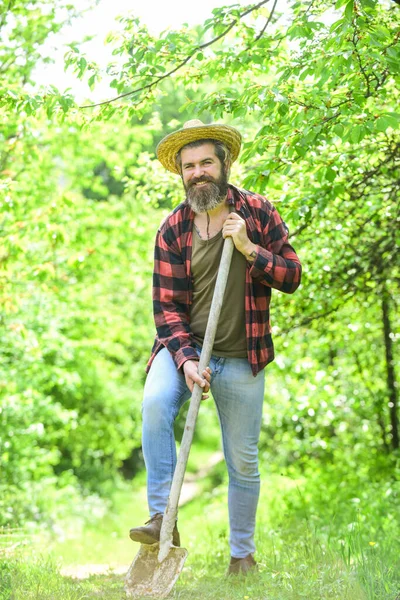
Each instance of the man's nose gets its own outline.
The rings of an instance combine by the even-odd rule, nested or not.
[[[197,178],[202,176],[204,173],[204,169],[202,165],[196,165],[194,166],[193,177]]]

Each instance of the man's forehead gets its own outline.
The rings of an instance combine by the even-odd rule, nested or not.
[[[185,147],[181,150],[181,154],[182,162],[185,161],[191,160],[194,158],[198,159],[208,157],[216,157],[215,148],[214,144],[207,142],[203,142],[205,143],[195,147],[189,147],[185,148]]]

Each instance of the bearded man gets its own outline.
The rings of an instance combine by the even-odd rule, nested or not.
[[[161,526],[176,463],[174,422],[183,404],[189,399],[195,382],[202,387],[204,400],[210,388],[216,405],[222,434],[223,448],[229,476],[228,500],[231,556],[227,574],[245,573],[256,568],[254,535],[260,486],[258,463],[258,447],[264,395],[264,368],[274,357],[269,316],[271,288],[292,294],[300,285],[301,265],[295,251],[288,242],[288,230],[275,208],[266,198],[228,183],[231,165],[238,157],[242,137],[234,127],[218,124],[206,125],[196,119],[186,123],[182,129],[166,136],[157,147],[157,157],[168,170],[181,176],[187,199],[173,210],[160,226],[156,236],[153,284],[153,306],[157,334],[147,369],[148,374],[144,390],[142,444],[146,468],[150,519],[145,526],[130,529],[131,540],[147,544],[159,542]],[[202,373],[198,373],[198,364],[225,237],[231,237],[235,246],[210,365]],[[179,530],[175,524],[173,544],[180,546]]]

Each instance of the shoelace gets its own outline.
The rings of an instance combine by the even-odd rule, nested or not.
[[[149,524],[155,520],[157,520],[163,517],[161,516],[163,515],[157,514],[156,515],[152,515],[154,516],[152,517],[146,522],[145,523],[146,525]]]

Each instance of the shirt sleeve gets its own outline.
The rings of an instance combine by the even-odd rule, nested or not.
[[[301,263],[293,248],[288,242],[288,229],[275,208],[273,207],[267,224],[263,231],[264,241],[263,245],[258,245],[255,259],[250,269],[250,275],[256,280],[264,285],[277,289],[285,293],[291,294],[299,287],[301,279]]]
[[[192,333],[190,328],[189,309],[189,295],[188,280],[182,258],[179,252],[173,249],[165,240],[162,233],[158,231],[156,238],[154,258],[153,287],[153,305],[154,317],[158,338],[163,345],[169,350],[178,370],[189,359],[199,360],[194,346]]]

